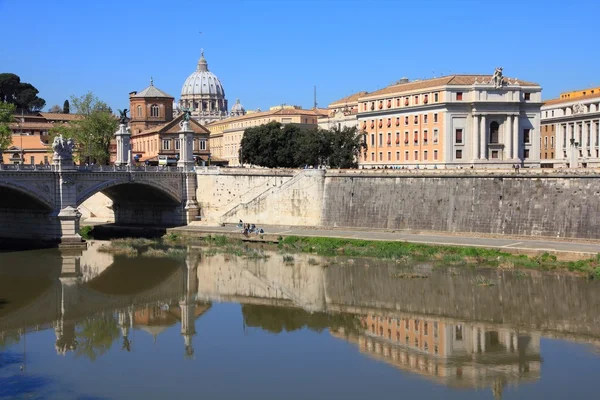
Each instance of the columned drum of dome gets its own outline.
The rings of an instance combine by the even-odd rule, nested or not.
[[[196,119],[202,124],[206,124],[210,122],[220,120],[227,117],[228,113],[227,111],[228,107],[223,86],[217,76],[209,71],[207,62],[202,52],[197,68],[185,81],[182,88],[179,104],[181,108],[185,107],[191,109],[192,117]]]

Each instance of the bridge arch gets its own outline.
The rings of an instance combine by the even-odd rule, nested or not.
[[[93,185],[78,191],[77,200],[77,205],[81,205],[85,201],[97,193],[104,193],[114,201],[120,197],[127,194],[132,194],[131,192],[137,190],[145,194],[152,194],[152,198],[156,197],[166,203],[179,204],[182,202],[181,194],[162,184],[149,180],[140,180],[116,179],[114,180],[107,180]]]
[[[112,201],[112,205],[107,213],[112,214],[116,225],[135,226],[177,226],[185,224],[185,213],[181,188],[181,177],[177,175],[169,176],[148,175],[138,176],[128,174],[124,176],[99,176],[94,174],[81,180],[77,185],[77,206],[81,205],[95,194],[102,193]],[[89,212],[88,205],[84,205]]]
[[[8,208],[23,209],[33,209],[43,211],[49,211],[53,209],[55,205],[46,197],[49,197],[49,193],[44,195],[38,191],[10,180],[0,180],[0,209]],[[47,191],[50,191],[49,186]]]

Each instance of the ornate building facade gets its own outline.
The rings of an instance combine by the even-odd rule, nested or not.
[[[203,125],[224,119],[228,117],[228,104],[223,86],[215,74],[209,71],[207,62],[202,51],[200,60],[197,65],[197,69],[186,79],[182,87],[179,103],[179,108],[188,108],[191,112],[192,117]]]
[[[537,84],[503,76],[499,67],[493,75],[454,75],[412,82],[406,80],[358,98],[358,117],[359,127],[365,134],[365,144],[358,164],[364,168],[380,167],[405,168],[427,167],[434,168],[489,167],[508,168],[516,164],[527,167],[539,167],[541,87]]]
[[[318,119],[318,126],[323,129],[330,129],[335,128],[339,129],[357,127],[358,129],[358,121],[357,117],[358,113],[358,99],[367,95],[369,93],[362,91],[343,98],[332,103],[328,107],[328,115]]]
[[[134,155],[134,160],[141,162],[147,162],[151,164],[158,163],[161,159],[167,163],[176,161],[180,150],[178,136],[184,114],[182,112],[174,118],[173,107],[173,97],[154,86],[152,79],[149,86],[139,93],[135,92],[130,93],[130,103],[131,117],[129,123],[129,127],[132,133],[131,140],[132,151]],[[198,162],[208,160],[209,150],[208,137],[209,131],[196,120],[191,120],[190,127],[194,133],[193,153]]]
[[[541,109],[541,128],[540,155],[542,166],[551,167],[600,167],[600,87],[562,93],[559,98],[546,101]]]

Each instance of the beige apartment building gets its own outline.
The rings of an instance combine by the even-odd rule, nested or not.
[[[241,142],[245,129],[252,127],[258,126],[275,121],[284,124],[294,124],[307,129],[318,127],[318,118],[328,115],[328,111],[324,109],[303,109],[298,106],[281,105],[272,107],[267,111],[247,111],[247,114],[242,116],[229,118],[211,123],[206,126],[210,131],[209,146],[211,150],[211,156],[216,158],[225,160],[229,166],[239,166],[239,151]]]
[[[359,129],[365,133],[365,146],[359,159],[359,166],[363,168],[454,168],[477,167],[508,168],[516,164],[527,167],[539,167],[541,87],[537,84],[503,76],[501,68],[497,68],[493,75],[454,75],[418,81],[401,80],[396,84],[358,98],[358,117]]]

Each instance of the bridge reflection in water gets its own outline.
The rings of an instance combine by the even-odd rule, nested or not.
[[[457,269],[434,269],[427,263],[413,267],[430,276],[426,279],[399,279],[393,277],[398,270],[397,264],[367,260],[338,260],[338,265],[306,255],[294,255],[294,266],[284,265],[281,254],[273,252],[266,259],[216,255],[206,256],[198,249],[189,248],[185,259],[166,259],[113,257],[96,251],[96,243],[83,253],[57,251],[44,257],[46,265],[41,275],[39,266],[23,259],[25,253],[0,254],[0,290],[12,301],[0,306],[0,340],[25,330],[53,328],[56,334],[56,349],[61,355],[85,347],[86,324],[101,323],[103,316],[116,315],[116,321],[122,349],[131,350],[130,334],[133,328],[143,329],[156,337],[167,327],[180,324],[184,355],[192,357],[196,320],[209,310],[214,301],[240,302],[245,328],[255,327],[276,333],[304,328],[320,331],[327,328],[331,336],[353,343],[360,352],[395,367],[452,387],[489,388],[499,397],[505,386],[538,380],[541,375],[540,341],[542,337],[556,337],[598,345],[600,293],[598,283],[573,277],[536,273],[526,274],[508,271]],[[482,277],[496,285],[482,288],[475,283]]]

